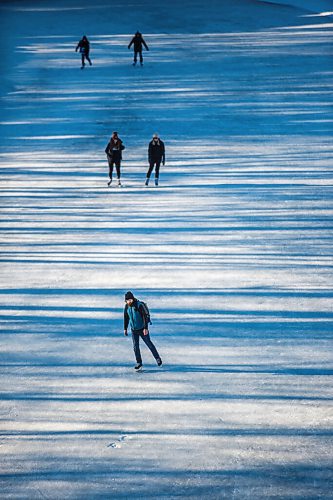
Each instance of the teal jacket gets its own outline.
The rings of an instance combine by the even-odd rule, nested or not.
[[[133,333],[144,329],[148,329],[148,324],[146,315],[143,307],[141,303],[136,299],[135,299],[131,307],[126,303],[124,310],[124,330],[127,330],[129,324]]]

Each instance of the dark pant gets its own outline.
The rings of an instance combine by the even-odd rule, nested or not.
[[[155,170],[155,178],[159,178],[159,172],[161,160],[160,161],[150,162],[150,165],[147,174],[147,178],[150,178],[150,176],[153,170],[155,165],[156,165]]]
[[[84,60],[87,59],[90,65],[92,65],[91,61],[89,57],[89,54],[84,52],[83,53],[82,51],[81,56],[82,67],[86,65],[85,64]]]
[[[135,356],[137,363],[143,364],[142,363],[142,359],[140,351],[139,342],[141,337],[142,339],[150,350],[155,360],[159,359],[160,357],[155,346],[154,345],[151,340],[149,334],[145,335],[143,334],[143,330],[140,330],[136,331],[132,331],[132,335],[133,345]]]
[[[144,62],[143,61],[142,51],[134,51],[134,61],[136,64],[137,60],[137,55],[139,54],[140,59],[140,63]]]
[[[112,180],[113,168],[115,164],[117,174],[117,178],[120,179],[120,161],[112,160],[112,159],[108,157],[109,170],[109,174],[110,180]]]

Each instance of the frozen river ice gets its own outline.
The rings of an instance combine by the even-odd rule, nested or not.
[[[332,491],[332,181],[332,17],[321,13],[333,11],[328,1],[312,2],[259,2],[248,0],[197,2],[135,2],[39,1],[27,0],[0,3],[3,56],[0,64],[2,113],[0,146],[1,188],[1,402],[1,489],[3,498],[36,499],[152,498],[267,499],[329,499]],[[127,289],[149,303],[153,321],[151,333],[165,363],[160,370],[143,346],[144,372],[135,374],[131,339],[123,337],[122,310]],[[117,129],[125,145],[121,189],[107,187],[107,165],[104,149],[112,131]],[[157,130],[166,145],[166,166],[161,168],[160,187],[144,188],[148,142]],[[135,31],[140,28],[150,49],[144,53],[144,68],[133,67],[127,45]],[[93,65],[82,70],[75,47],[84,32],[90,40]]]

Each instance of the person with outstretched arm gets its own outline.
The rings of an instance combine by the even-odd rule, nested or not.
[[[90,48],[90,43],[86,36],[84,35],[77,45],[75,51],[76,52],[79,50],[81,54],[81,69],[84,69],[85,65],[85,59],[88,61],[90,66],[93,65],[89,56]]]
[[[142,48],[143,45],[148,52],[149,49],[140,32],[138,30],[133,37],[131,41],[128,46],[129,50],[133,44],[134,50],[134,58],[133,65],[135,66],[137,62],[137,57],[139,53],[140,60],[140,64],[142,67],[143,63]]]

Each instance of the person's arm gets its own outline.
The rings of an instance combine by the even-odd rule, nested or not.
[[[148,152],[148,161],[150,165],[151,160],[152,146],[151,142],[149,143]]]
[[[165,142],[161,141],[162,151],[162,162],[164,166],[165,164],[165,148],[164,143]]]
[[[76,47],[75,51],[76,53],[80,45],[80,41],[79,41]]]
[[[127,331],[128,327],[129,321],[128,311],[127,313],[128,306],[126,305],[124,309],[124,335],[126,336],[128,335]]]
[[[144,327],[143,328],[144,332],[145,336],[148,332],[148,322],[146,314],[144,309],[141,303],[138,308],[139,311],[143,319],[144,323]],[[147,333],[145,333],[146,330]]]
[[[134,42],[134,38],[132,38],[132,39],[128,46],[128,48],[129,50]]]
[[[105,149],[105,152],[108,156],[110,153],[110,143],[109,141]]]
[[[142,37],[142,42],[147,51],[149,51],[149,49],[146,43]]]

